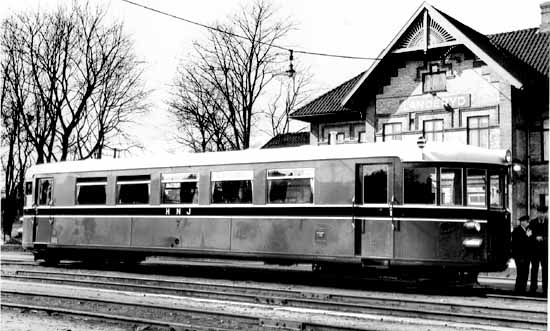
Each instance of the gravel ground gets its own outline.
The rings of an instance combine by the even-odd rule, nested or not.
[[[73,317],[55,314],[49,315],[44,312],[32,311],[23,311],[19,309],[2,308],[0,317],[1,319],[0,329],[3,331],[32,331],[36,330],[45,331],[133,331],[155,331],[158,329],[145,326],[131,325],[123,325],[116,323],[107,322],[96,319]]]

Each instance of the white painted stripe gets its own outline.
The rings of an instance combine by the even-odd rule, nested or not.
[[[191,215],[122,215],[71,215],[52,215],[51,218],[62,218],[66,219],[77,218],[149,218],[153,219],[160,218],[194,218],[217,219],[311,219],[334,220],[352,220],[352,216],[346,217],[336,217],[314,216],[245,216],[221,216],[215,215],[211,216],[199,215],[195,216]],[[50,218],[50,216],[44,215],[40,215],[36,218]]]
[[[397,217],[392,220],[394,221],[413,222],[442,222],[459,223],[463,223],[468,221],[471,219],[447,219],[439,218],[441,219],[435,218],[397,218]],[[355,219],[359,220],[380,221],[391,221],[392,219],[391,217],[356,217]],[[472,220],[481,223],[487,223],[487,220]]]
[[[176,208],[180,207],[184,208],[188,207],[201,208],[231,208],[235,207],[260,208],[287,207],[298,207],[321,208],[332,208],[353,207],[358,209],[381,208],[386,208],[390,206],[387,204],[352,204],[351,202],[348,204],[277,204],[271,204],[269,203],[261,205],[249,204],[161,204],[157,205],[143,204],[138,205],[130,204],[120,205],[122,204],[112,205],[67,205],[45,206],[40,206],[37,208],[54,209],[75,209],[79,208],[94,209],[117,208],[126,208],[130,207],[139,208],[160,208],[171,207]],[[425,209],[448,210],[446,209],[485,211],[488,209],[484,207],[460,206],[445,206],[423,205],[394,205],[393,208],[398,209]],[[34,210],[34,208],[25,207],[24,210]],[[497,210],[501,210],[503,208],[496,208]]]
[[[117,181],[117,185],[125,185],[142,184],[150,184],[151,181],[149,180],[138,180],[134,181]]]
[[[213,219],[300,219],[339,220],[354,220],[385,221],[392,221],[392,218],[388,217],[364,217],[340,216],[336,217],[326,216],[244,216],[232,216],[214,215],[210,216],[206,215],[144,215],[51,215],[40,215],[36,218],[60,218],[64,219],[81,218],[115,218],[119,219],[134,218],[149,218],[153,219],[160,218],[190,218]],[[426,218],[395,218],[394,221],[413,222],[432,222],[463,223],[469,221],[469,219],[448,219]],[[472,220],[481,223],[487,223],[487,220]],[[34,216],[25,216],[31,218]]]
[[[463,223],[468,221],[472,219],[448,219],[428,218],[395,218],[396,221],[413,222],[456,222]],[[479,223],[487,223],[487,220],[474,220],[476,219],[472,220],[475,221]]]
[[[100,181],[96,182],[76,182],[76,186],[92,186],[103,185],[103,186],[107,185],[107,181]]]

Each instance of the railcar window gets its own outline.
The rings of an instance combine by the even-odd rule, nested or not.
[[[162,203],[167,204],[176,204],[180,203],[193,204],[198,204],[198,184],[199,176],[195,173],[174,173],[172,174],[162,174],[161,178],[162,184]]]
[[[252,203],[252,183],[253,171],[223,171],[221,172],[212,172],[211,176],[212,186],[211,184],[212,189],[211,202],[215,204],[237,204]]]
[[[149,174],[144,176],[121,176],[117,177],[117,204],[149,204],[150,186],[150,178]]]
[[[432,167],[421,167],[417,168],[404,168],[404,203],[419,204],[435,204],[436,202],[437,183],[436,172],[436,168]]]
[[[490,203],[490,207],[497,208],[501,208],[505,206],[505,199],[506,181],[505,183],[506,175],[502,172],[490,171],[489,175],[490,191],[489,199]]]
[[[33,202],[32,201],[32,182],[26,182],[25,184],[25,188],[24,205],[27,207],[31,207]]]
[[[462,193],[462,168],[441,168],[440,183],[440,201],[441,205],[462,205],[463,196]]]
[[[378,165],[367,165],[363,166],[363,203],[388,203],[388,166],[384,164],[380,164]]]
[[[107,180],[104,176],[100,178],[77,178],[76,183],[76,200],[77,204],[81,205],[88,204],[106,204],[106,190]]]
[[[38,205],[50,205],[52,201],[52,193],[53,179],[49,178],[40,178],[42,179],[38,179],[38,190],[37,195],[38,197],[37,202],[38,200]]]
[[[467,169],[466,187],[467,195],[467,205],[472,206],[486,207],[486,170],[482,169]]]
[[[268,203],[313,203],[314,168],[302,168],[300,169],[276,169],[268,170],[267,174],[268,188]]]

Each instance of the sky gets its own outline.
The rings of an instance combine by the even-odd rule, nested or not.
[[[406,23],[423,1],[417,0],[330,0],[271,0],[272,4],[281,18],[290,19],[297,27],[285,38],[283,46],[313,52],[363,57],[377,57]],[[129,36],[133,39],[137,56],[144,62],[146,88],[151,89],[151,112],[144,118],[135,119],[140,123],[132,131],[146,148],[137,154],[177,153],[186,149],[182,146],[175,144],[173,134],[176,129],[167,111],[166,100],[177,67],[192,51],[192,42],[204,40],[207,35],[207,29],[146,10],[120,0],[87,0],[92,4],[101,4],[107,7],[110,19],[122,21]],[[540,24],[540,5],[544,0],[433,0],[428,3],[483,34],[490,34],[534,27]],[[208,25],[224,20],[254,0],[131,0],[138,3],[184,18]],[[357,60],[295,54],[295,59],[308,67],[312,76],[313,99],[367,69],[373,63],[368,60]],[[71,0],[3,0],[0,6],[0,19],[23,10],[52,10],[59,3],[70,4]],[[270,138],[262,134],[253,140],[252,147],[260,147]],[[294,123],[293,130],[301,129],[305,123]]]

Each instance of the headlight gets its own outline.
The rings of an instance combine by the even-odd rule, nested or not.
[[[482,245],[483,241],[481,238],[466,238],[468,239],[464,239],[462,243],[464,247],[471,248],[478,248]]]
[[[474,230],[478,232],[480,232],[481,228],[480,222],[479,224],[478,222],[471,220],[468,221],[464,223],[464,228],[468,230]]]

